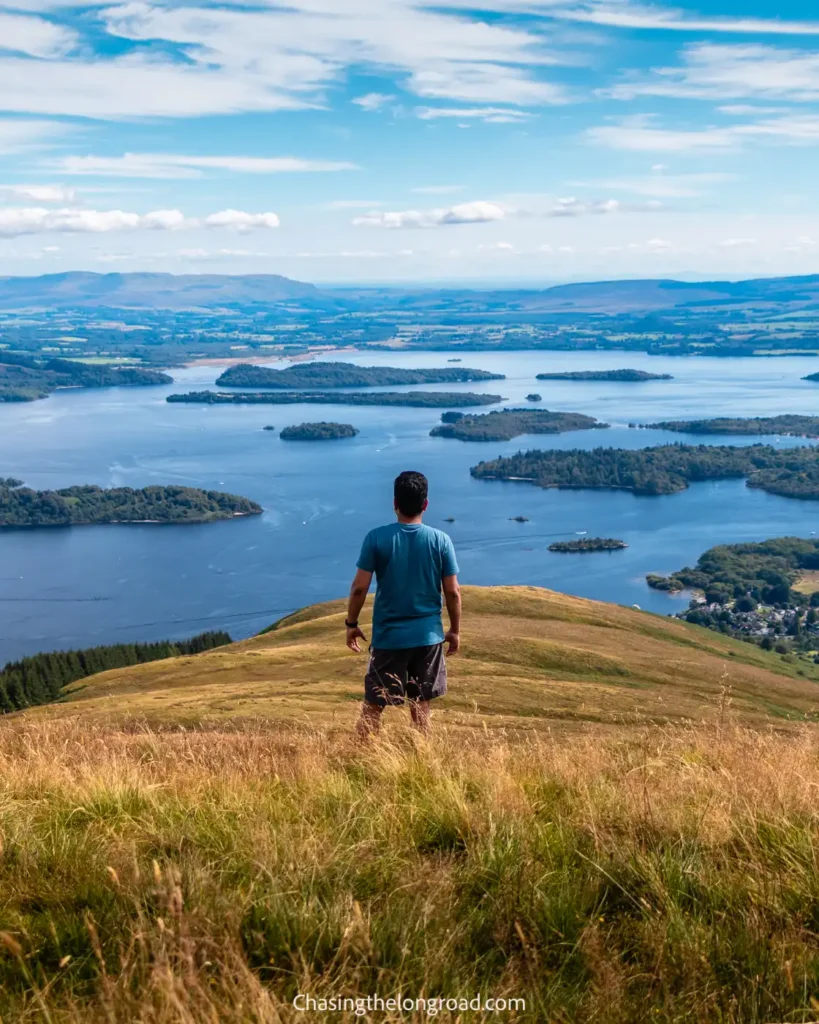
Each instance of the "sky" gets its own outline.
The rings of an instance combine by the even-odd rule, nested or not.
[[[0,0],[0,275],[30,275],[65,272],[274,273],[317,283],[547,283],[627,277],[734,278],[819,273],[819,9],[813,0],[681,0],[673,5],[627,0],[151,0],[115,3],[62,0]]]

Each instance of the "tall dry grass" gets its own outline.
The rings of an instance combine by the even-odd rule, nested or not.
[[[510,741],[501,736],[438,735],[429,743],[393,728],[392,737],[361,751],[346,737],[269,728],[228,731],[124,731],[66,721],[7,721],[0,729],[0,1021],[77,1022],[263,1022],[362,1019],[294,1011],[293,996],[465,996],[524,997],[528,1008],[505,1019],[564,1022],[803,1022],[819,1018],[819,734],[809,729],[787,736],[749,732],[732,727],[727,705],[714,728],[654,730],[619,737],[594,734]],[[436,1020],[497,1020],[496,1015],[442,1013]],[[383,1021],[425,1018],[385,1013],[365,1018]]]

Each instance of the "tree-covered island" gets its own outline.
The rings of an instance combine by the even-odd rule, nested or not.
[[[45,359],[24,355],[11,354],[0,351],[0,402],[24,402],[44,398],[58,389],[73,387],[92,388],[173,384],[173,378],[159,371],[132,366],[117,366],[90,364],[78,361],[54,358]]]
[[[357,436],[359,431],[351,425],[331,422],[316,422],[286,427],[281,430],[280,436],[281,440],[306,440],[310,441],[349,438]]]
[[[208,391],[184,393],[167,396],[167,402],[219,405],[224,404],[265,404],[274,405],[297,404],[324,404],[362,406],[376,406],[445,408],[451,406],[471,407],[496,404],[504,400],[500,395],[466,392],[461,393],[445,392],[331,392],[234,392],[228,393]]]
[[[593,429],[606,429],[608,425],[588,416],[577,413],[554,412],[547,410],[517,409],[506,409],[479,415],[468,415],[442,423],[431,430],[430,436],[452,438],[467,441],[506,441],[523,434],[554,434],[571,431]]]
[[[666,374],[656,374],[640,370],[627,368],[623,369],[590,371],[579,371],[544,373],[538,374],[536,379],[541,380],[595,381],[634,382],[641,382],[653,380],[669,380],[673,379],[672,375]]]
[[[819,372],[816,372],[801,378],[803,380],[813,382],[819,382]]]
[[[625,549],[629,546],[622,540],[609,538],[587,538],[583,537],[567,541],[560,541],[550,544],[548,550],[557,553],[585,553],[621,550]]]
[[[247,498],[225,493],[178,486],[152,486],[141,489],[123,488],[105,489],[95,486],[76,486],[55,491],[37,491],[19,485],[15,486],[0,486],[0,527],[35,527],[104,524],[151,523],[178,524],[201,523],[262,513],[262,507]]]
[[[721,545],[705,551],[694,567],[686,567],[668,576],[648,575],[647,582],[652,588],[674,592],[690,589],[695,592],[688,608],[677,616],[693,623],[710,628],[785,654],[802,654],[818,661],[819,639],[819,540],[784,537],[756,543]]]
[[[542,396],[537,393],[531,393],[526,395],[526,400],[530,402],[538,402],[542,401]]]
[[[819,437],[819,416],[786,414],[770,417],[743,418],[725,417],[685,421],[663,421],[644,425],[646,429],[657,429],[701,435],[726,434],[743,435],[774,435],[808,437],[812,438]]]
[[[217,385],[245,388],[303,389],[311,388],[320,389],[476,382],[505,379],[504,375],[463,367],[416,369],[372,366],[364,367],[342,362],[315,362],[294,365],[282,370],[251,364],[240,364],[229,367],[216,381]]]
[[[534,450],[483,462],[470,469],[476,478],[526,481],[542,487],[577,489],[620,489],[646,496],[673,494],[686,489],[692,482],[745,477],[748,486],[783,496],[819,501],[819,447],[804,447],[781,449],[758,444],[739,447],[674,444],[636,450],[607,448],[589,450]]]

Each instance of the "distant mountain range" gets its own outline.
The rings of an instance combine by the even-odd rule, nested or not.
[[[178,275],[151,273],[102,274],[72,272],[36,277],[0,277],[0,309],[132,308],[153,309],[214,309],[233,307],[286,305],[304,309],[351,311],[386,311],[400,306],[401,310],[514,313],[647,314],[660,311],[723,312],[752,309],[756,313],[772,311],[819,310],[819,275],[738,281],[684,282],[666,279],[606,281],[560,285],[544,289],[481,289],[412,287],[325,289],[277,275]]]
[[[276,275],[177,275],[158,273],[122,273],[100,274],[81,272],[69,272],[35,277],[0,277],[0,309],[52,308],[141,308],[168,309],[215,308],[239,305],[275,305],[291,301],[322,305],[322,295],[315,286]]]

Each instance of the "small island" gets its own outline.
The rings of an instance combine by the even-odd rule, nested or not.
[[[548,410],[508,409],[481,415],[462,416],[454,422],[450,420],[432,429],[430,436],[485,442],[510,440],[522,434],[555,434],[570,431],[607,428],[608,424],[601,423],[592,417],[577,413],[552,412]]]
[[[630,382],[642,382],[652,380],[669,380],[673,379],[672,375],[666,374],[656,374],[634,369],[619,369],[615,370],[581,371],[546,373],[538,374],[536,379],[541,380],[599,381]]]
[[[659,429],[682,433],[689,433],[699,435],[725,434],[746,435],[776,435],[815,438],[819,437],[819,416],[784,414],[771,417],[741,418],[725,417],[686,421],[663,421],[644,425],[644,429]]]
[[[819,372],[814,373],[801,378],[802,380],[812,382],[819,382]]]
[[[529,522],[529,518],[521,515],[509,517],[510,521],[514,521],[520,523]]]
[[[154,523],[175,524],[203,523],[263,513],[260,505],[246,498],[226,493],[179,486],[153,486],[142,489],[122,488],[106,489],[90,485],[72,487],[55,491],[37,491],[21,486],[19,481],[7,480],[0,483],[0,528],[23,528],[104,524]]]
[[[531,393],[526,395],[526,400],[530,402],[538,402],[542,401],[542,396],[537,393]]]
[[[506,379],[503,375],[470,368],[422,368],[416,369],[372,366],[364,367],[348,363],[319,361],[294,365],[282,370],[251,364],[240,364],[229,367],[217,380],[217,385],[225,387],[289,389],[321,389],[453,383],[464,383]]]
[[[745,479],[747,486],[785,497],[819,501],[819,447],[811,446],[782,449],[760,444],[733,446],[672,444],[641,449],[598,448],[593,450],[533,450],[482,462],[471,469],[472,476],[480,479],[525,481],[545,488],[626,490],[641,496],[671,495],[687,489],[691,483],[709,480]]]
[[[584,553],[621,550],[626,549],[628,546],[624,541],[610,538],[579,538],[569,541],[555,542],[549,545],[548,551],[559,553]]]
[[[276,430],[275,426],[271,425],[265,425],[263,428],[264,432],[265,431],[271,432]]]
[[[447,360],[447,362],[452,363],[458,363],[462,362],[462,358],[451,358]]]
[[[47,397],[56,390],[64,388],[95,388],[129,386],[152,386],[173,383],[173,378],[156,370],[127,365],[123,366],[93,364],[57,358],[42,359],[0,351],[0,402],[27,402]]]
[[[500,395],[466,392],[461,393],[443,392],[354,392],[350,391],[328,392],[223,392],[203,391],[169,395],[165,401],[172,403],[186,403],[215,405],[258,404],[278,405],[293,404],[320,404],[366,406],[437,408],[452,406],[472,407],[497,404],[504,400]]]
[[[327,440],[356,437],[359,431],[351,425],[328,422],[316,422],[314,423],[303,423],[297,426],[292,426],[282,429],[279,437],[283,440],[305,440],[310,441]]]

